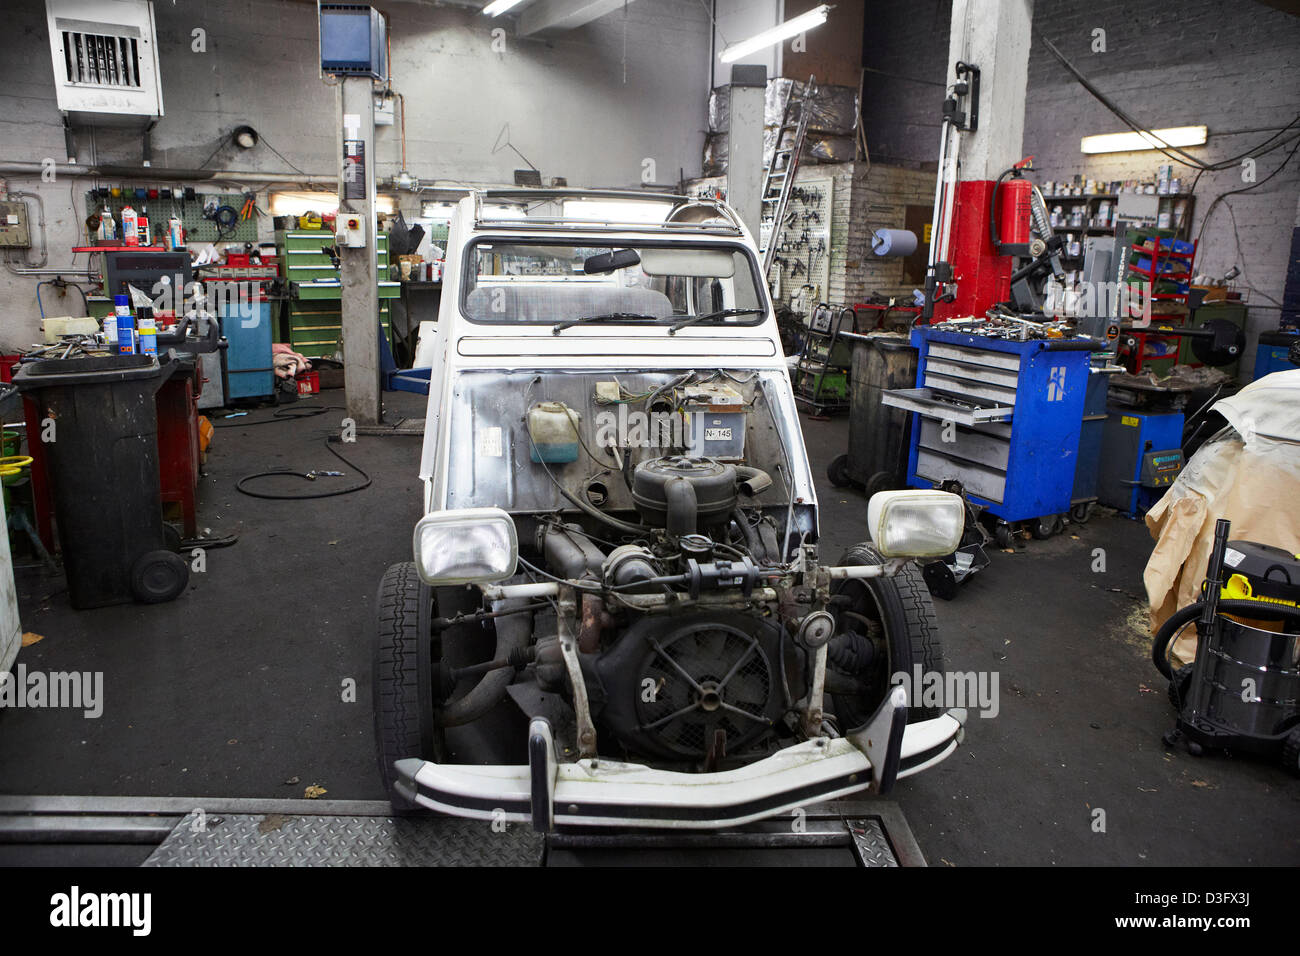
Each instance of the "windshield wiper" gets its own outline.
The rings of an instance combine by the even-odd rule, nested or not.
[[[552,333],[557,335],[565,329],[578,325],[622,321],[658,321],[659,317],[645,314],[620,312],[610,313],[584,317],[563,321],[553,326]]]
[[[671,336],[681,329],[702,322],[725,317],[752,314],[763,314],[766,310],[759,308],[731,308],[709,313],[691,316],[682,319],[673,324],[669,330]]]

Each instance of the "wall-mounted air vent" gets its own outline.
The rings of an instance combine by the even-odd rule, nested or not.
[[[150,0],[47,0],[47,16],[59,108],[76,120],[104,124],[137,123],[163,114],[153,8]]]
[[[101,34],[64,30],[61,34],[67,82],[72,83],[99,86],[140,88],[139,52],[139,37],[116,34]]]

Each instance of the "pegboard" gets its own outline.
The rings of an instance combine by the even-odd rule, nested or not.
[[[828,295],[833,187],[833,180],[829,178],[811,179],[800,178],[794,183],[785,212],[785,224],[778,238],[773,270],[770,279],[776,282],[775,300],[786,303],[805,284],[816,286],[815,301],[825,301]],[[771,224],[765,223],[763,229],[770,232]]]
[[[187,242],[254,242],[258,241],[257,212],[253,213],[248,220],[238,222],[233,228],[220,235],[216,224],[203,216],[203,208],[208,199],[215,198],[219,206],[229,206],[238,214],[243,207],[245,198],[242,193],[197,194],[195,199],[187,201],[161,198],[140,200],[134,194],[115,197],[101,198],[89,191],[85,196],[87,213],[97,215],[107,204],[120,227],[120,209],[129,204],[138,213],[142,204],[146,206],[156,235],[160,240],[165,233],[168,221],[174,214],[181,219]],[[94,235],[87,239],[93,241]]]

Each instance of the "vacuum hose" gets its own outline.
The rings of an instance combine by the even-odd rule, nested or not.
[[[1167,656],[1167,648],[1174,635],[1184,626],[1197,618],[1205,607],[1206,601],[1200,601],[1180,609],[1168,618],[1157,632],[1153,640],[1152,657],[1155,667],[1167,679],[1173,679],[1173,672]],[[1286,618],[1300,625],[1300,608],[1257,601],[1236,599],[1218,601],[1218,612],[1260,619]]]

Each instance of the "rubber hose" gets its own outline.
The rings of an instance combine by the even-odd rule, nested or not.
[[[733,509],[732,516],[738,526],[750,555],[757,561],[766,561],[770,559],[757,534],[753,527],[749,525],[748,521],[742,510],[738,507]]]
[[[453,701],[436,714],[436,721],[440,726],[447,727],[464,725],[478,719],[498,704],[506,696],[507,688],[515,676],[514,668],[507,667],[490,671],[465,695]],[[529,613],[497,617],[494,622],[496,642],[492,660],[507,660],[514,651],[523,651],[528,645],[532,630],[533,618]],[[529,599],[515,598],[492,603],[492,611],[515,610],[529,603]]]
[[[1152,657],[1155,667],[1167,679],[1173,679],[1173,672],[1167,657],[1167,648],[1174,635],[1185,625],[1199,616],[1204,606],[1204,601],[1200,601],[1178,610],[1166,620],[1153,638]],[[1238,599],[1218,601],[1219,612],[1259,618],[1290,618],[1300,624],[1300,608],[1255,601]]]

